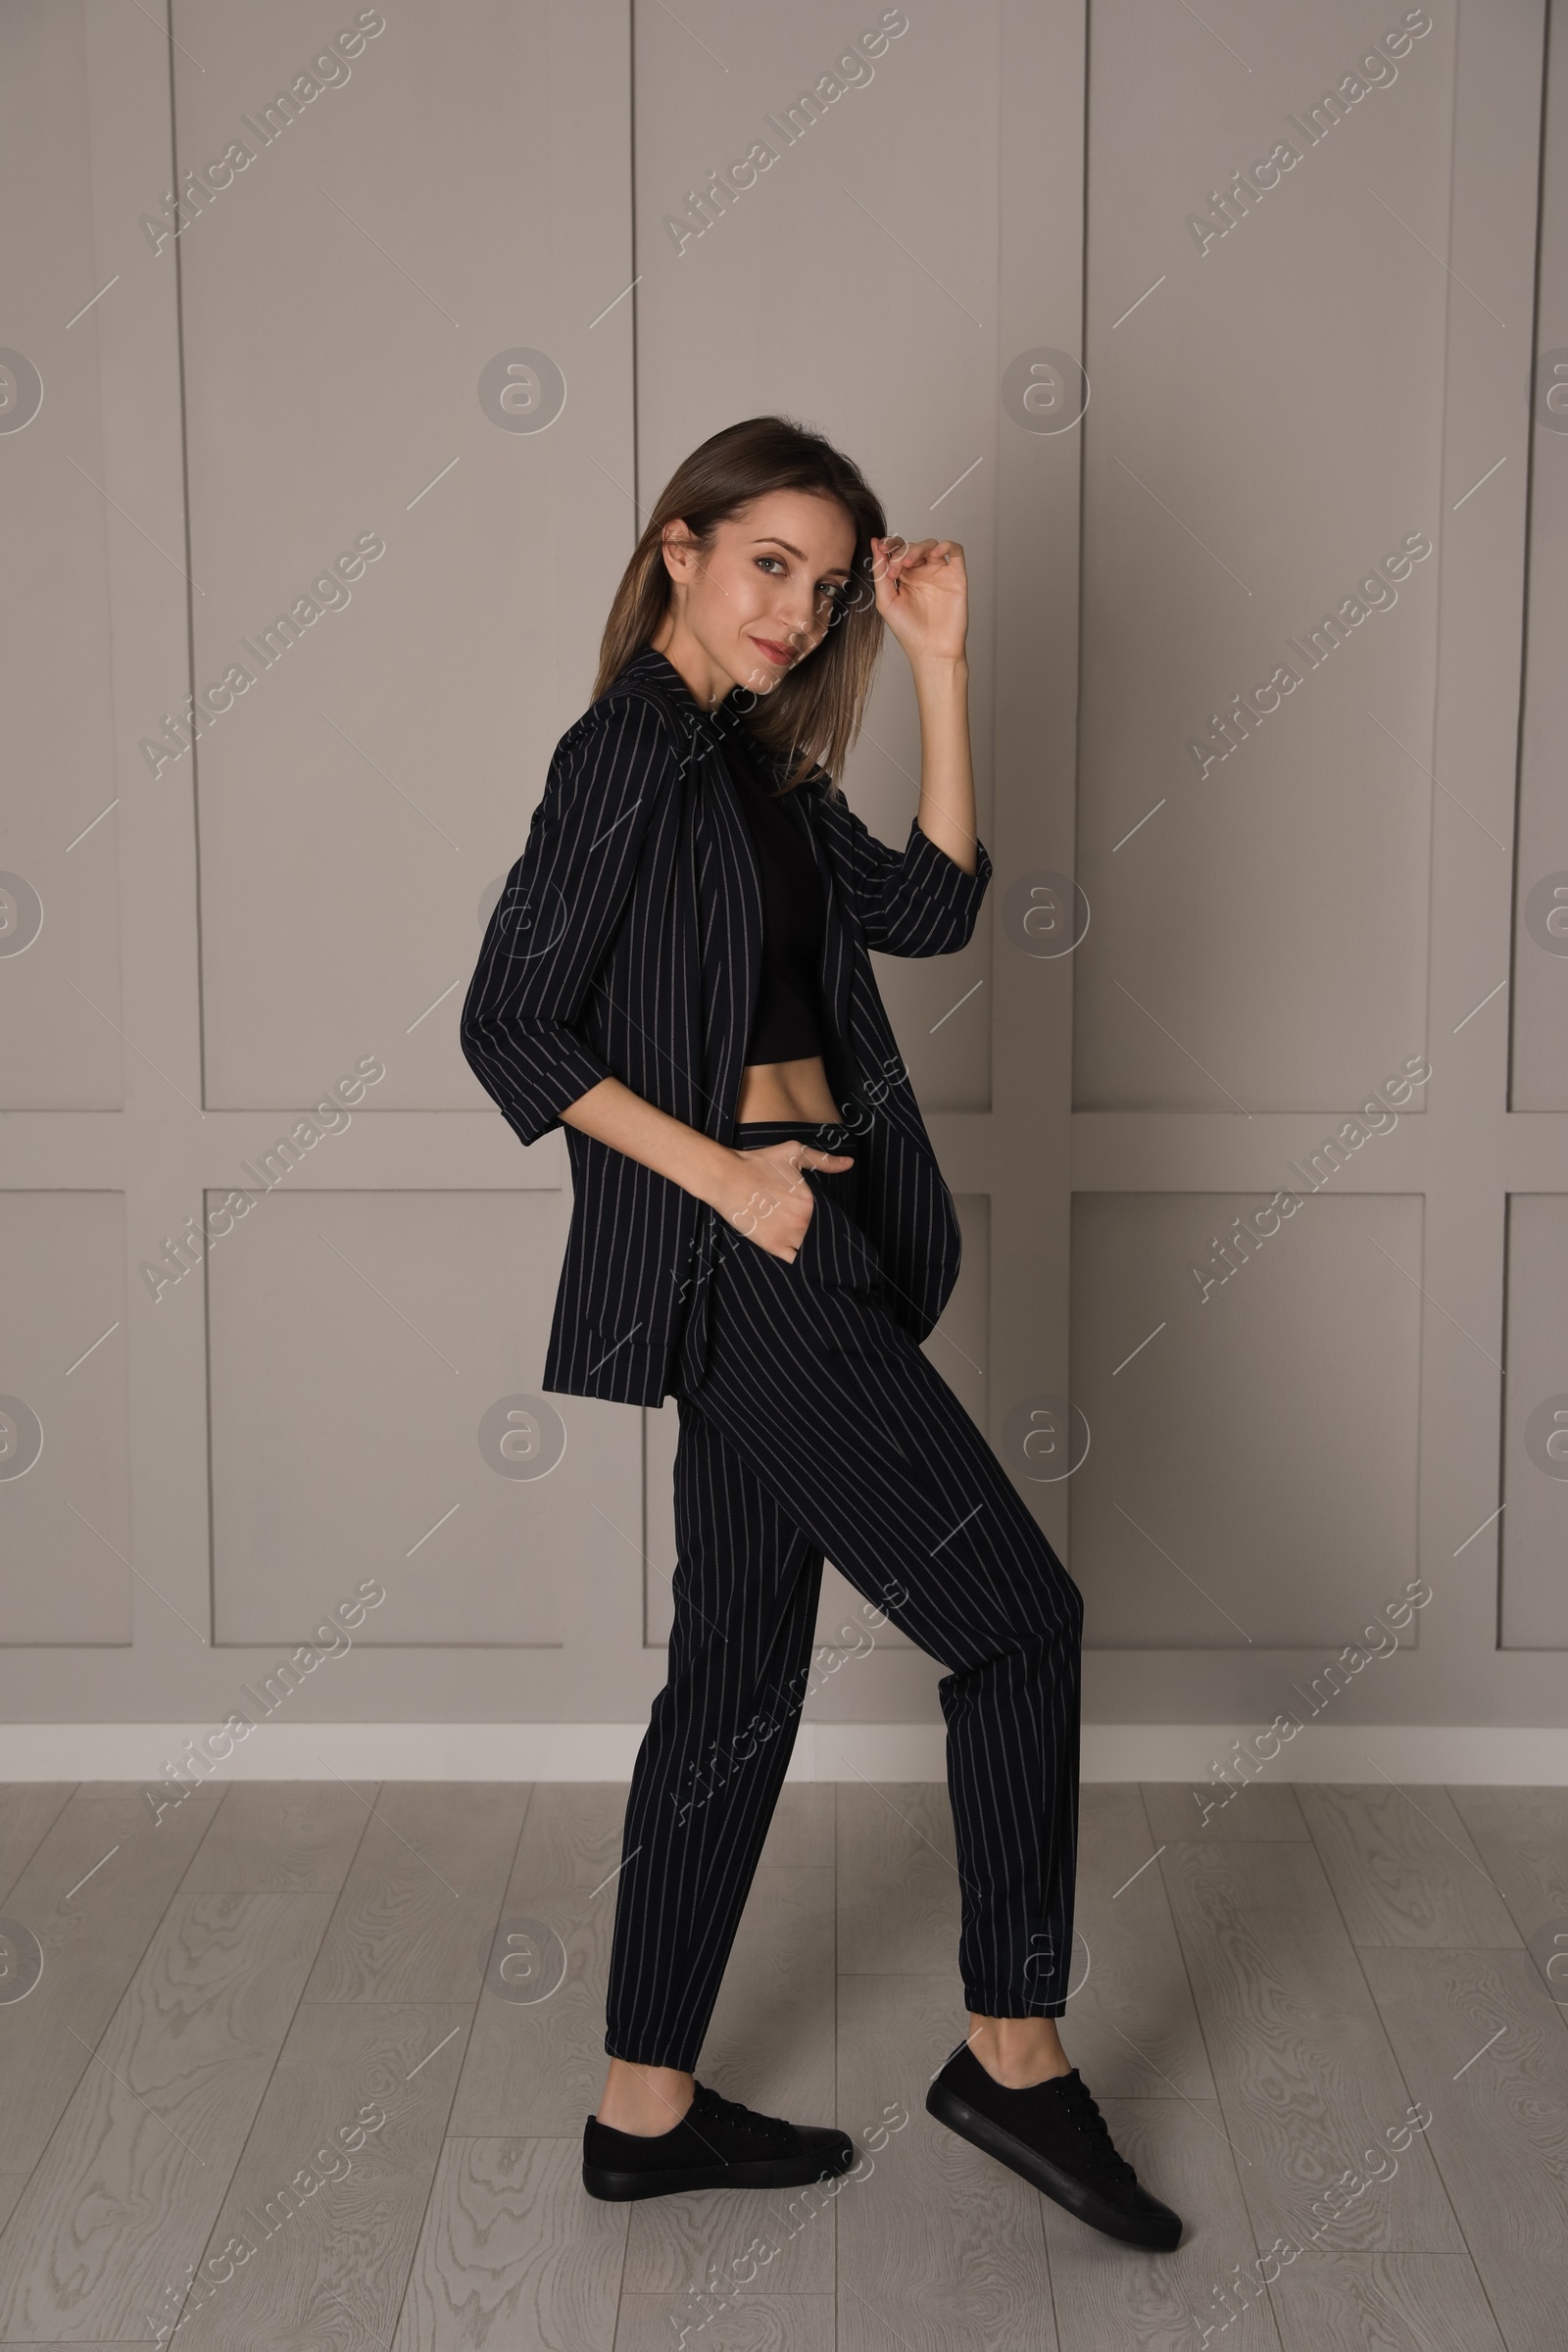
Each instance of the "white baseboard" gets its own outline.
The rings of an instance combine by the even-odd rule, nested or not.
[[[646,1728],[645,1724],[336,1723],[316,1724],[259,1725],[228,1756],[208,1766],[211,1786],[233,1780],[313,1780],[332,1777],[408,1781],[627,1781]],[[1256,1777],[1278,1781],[1366,1783],[1385,1775],[1400,1783],[1568,1786],[1568,1729],[1488,1727],[1341,1725],[1305,1726]],[[0,1725],[0,1782],[116,1780],[155,1785],[189,1748],[205,1727],[133,1723]],[[790,1780],[946,1781],[944,1725],[805,1723],[800,1728],[788,1772]],[[1256,1725],[1086,1724],[1082,1736],[1082,1777],[1095,1782],[1170,1781],[1208,1784],[1237,1740],[1251,1740]]]

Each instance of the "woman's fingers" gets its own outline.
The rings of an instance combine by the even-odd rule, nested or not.
[[[825,1152],[790,1137],[773,1146],[754,1147],[736,1155],[754,1164],[754,1180],[745,1209],[724,1212],[730,1223],[768,1253],[792,1264],[815,1209],[815,1201],[805,1182],[806,1175],[820,1169],[832,1174],[847,1171],[856,1165],[854,1154]]]
[[[882,551],[878,560],[885,577],[894,581],[913,571],[956,563],[961,569],[963,563],[963,550],[959,543],[944,539],[929,538],[912,543],[892,539],[873,542],[873,546]]]

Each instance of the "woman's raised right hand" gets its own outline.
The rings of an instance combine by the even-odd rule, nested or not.
[[[840,1173],[856,1165],[853,1155],[827,1153],[791,1138],[774,1145],[744,1151],[727,1151],[727,1159],[733,1163],[733,1178],[723,1184],[710,1203],[725,1222],[774,1255],[793,1263],[815,1206],[802,1170],[811,1168]]]

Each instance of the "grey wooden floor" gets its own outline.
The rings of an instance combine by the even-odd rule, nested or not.
[[[788,2345],[793,2352],[1229,2346],[1237,2352],[1558,2352],[1568,2338],[1568,1985],[1547,1981],[1552,1949],[1568,1950],[1568,1790],[1250,1787],[1200,1830],[1191,1791],[1164,1784],[1085,1788],[1077,1953],[1063,2038],[1143,2176],[1189,2219],[1187,2243],[1163,2259],[1118,2250],[931,2121],[926,2082],[966,2028],[954,1965],[957,1886],[946,1791],[940,1785],[803,1785],[785,1789],[699,2071],[762,2109],[847,2128],[865,2153],[836,2193],[710,2194],[612,2209],[581,2191],[580,2131],[602,2085],[603,2002],[624,1790],[612,1785],[211,1784],[156,1824],[138,1788],[94,1783],[0,1788],[0,1903],[14,1971],[36,1936],[44,1972],[23,1999],[0,1997],[0,2345],[147,2343],[176,2319],[182,2345],[614,2352]]]

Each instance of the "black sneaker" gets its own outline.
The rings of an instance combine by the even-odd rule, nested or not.
[[[756,2112],[698,2082],[689,2107],[676,2125],[661,2135],[630,2134],[606,2126],[591,2114],[585,2124],[582,2177],[587,2192],[602,2199],[624,2200],[714,2187],[781,2187],[840,2177],[857,2161],[854,2143],[846,2132],[832,2128],[800,2126]]]
[[[1182,2236],[1180,2217],[1139,2184],[1135,2169],[1117,2154],[1104,2120],[1077,2070],[1017,2090],[1004,2086],[991,2076],[966,2041],[956,2050],[932,2082],[925,2103],[928,2111],[950,2129],[1014,2171],[1088,2225],[1124,2242],[1158,2252],[1174,2249]]]

